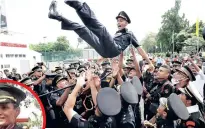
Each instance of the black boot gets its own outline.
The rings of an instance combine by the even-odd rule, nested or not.
[[[51,19],[53,19],[61,21],[62,19],[61,15],[58,13],[56,7],[57,9],[57,2],[56,1],[52,1],[49,8],[49,12],[48,17]]]
[[[65,3],[70,6],[77,10],[80,10],[82,7],[83,3],[79,2],[81,1],[75,0],[65,0]]]

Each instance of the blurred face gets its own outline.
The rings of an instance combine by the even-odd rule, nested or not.
[[[158,73],[157,71],[156,78],[159,79],[167,79],[169,75],[169,73],[168,69],[164,68],[165,67],[160,67]]]
[[[137,75],[136,70],[135,69],[131,69],[128,76],[130,77],[128,78],[131,78]]]
[[[129,73],[130,69],[128,68],[124,68],[123,71],[124,69],[124,74],[127,75]]]
[[[167,115],[167,113],[165,111],[165,107],[161,105],[160,104],[157,110],[158,115],[165,119]]]
[[[190,65],[189,67],[195,76],[197,75],[197,72],[194,66]]]
[[[38,78],[42,76],[42,70],[38,70],[34,72],[34,75]]]
[[[64,86],[68,86],[68,84],[69,84],[67,80],[62,80],[57,83],[57,87],[60,89],[66,87]]]
[[[11,72],[16,73],[16,69],[15,68],[11,70],[13,71]]]
[[[52,84],[52,79],[46,79],[46,85],[49,86]]]
[[[176,88],[182,88],[188,84],[189,80],[187,76],[181,72],[177,71],[179,72],[175,72],[173,75],[172,83],[176,85]]]
[[[14,124],[18,115],[19,115],[20,111],[20,110],[19,108],[15,108],[13,104],[11,103],[7,103],[3,104],[0,104],[0,127],[8,126],[10,124]]]
[[[125,28],[128,24],[128,23],[125,19],[121,18],[118,18],[117,21],[117,25],[119,30],[121,30]]]

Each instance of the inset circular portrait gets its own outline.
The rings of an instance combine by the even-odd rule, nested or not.
[[[9,80],[0,80],[0,129],[44,129],[46,124],[46,119],[44,107],[43,108],[42,103],[40,100],[31,88],[30,88],[25,85],[15,81]]]

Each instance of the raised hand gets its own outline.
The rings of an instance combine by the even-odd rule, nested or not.
[[[113,74],[112,72],[113,75],[111,76],[116,77],[119,71],[119,69],[118,62],[115,60],[112,61],[112,66]]]

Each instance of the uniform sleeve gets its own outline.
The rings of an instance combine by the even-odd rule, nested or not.
[[[50,99],[51,105],[56,106],[57,106],[56,103],[56,102],[60,97],[55,93],[53,94],[51,94]]]
[[[130,41],[135,48],[138,48],[140,46],[137,39],[136,38],[132,32],[130,32],[131,36],[131,41]]]
[[[71,123],[73,128],[88,128],[89,126],[89,122],[86,120],[82,118],[83,117],[78,114],[75,114],[72,118],[70,122]]]

